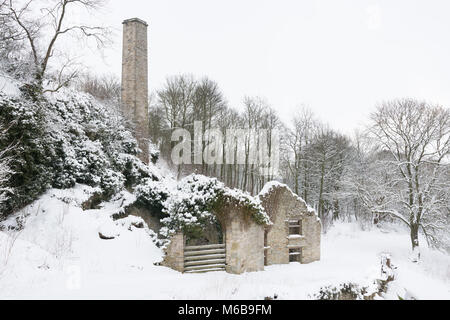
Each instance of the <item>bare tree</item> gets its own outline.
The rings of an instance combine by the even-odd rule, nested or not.
[[[377,171],[375,158],[369,143],[366,137],[363,133],[356,131],[350,147],[348,151],[348,161],[343,171],[342,178],[340,182],[340,191],[338,195],[342,203],[345,203],[346,209],[346,216],[349,221],[354,220],[359,221],[361,226],[372,225],[374,221],[373,213],[367,209],[364,201],[366,197],[370,197],[375,195],[374,184],[370,184],[372,180],[380,177]]]
[[[402,99],[383,103],[371,117],[373,124],[369,130],[375,144],[384,155],[381,162],[388,179],[383,184],[383,197],[376,202],[370,201],[371,210],[377,214],[387,214],[403,222],[409,227],[412,247],[416,260],[420,258],[419,247],[419,233],[421,229],[428,238],[433,230],[443,226],[437,217],[441,217],[448,204],[444,196],[448,193],[449,184],[439,178],[449,166],[443,164],[448,158],[450,151],[450,113],[449,109],[410,99]]]
[[[209,78],[205,77],[197,83],[193,97],[193,104],[192,115],[190,121],[191,134],[194,134],[193,125],[195,120],[202,123],[202,136],[206,131],[216,127],[220,127],[220,119],[218,119],[221,113],[227,108],[225,99],[217,83]],[[202,174],[208,174],[208,170],[212,170],[213,173],[217,166],[213,164],[212,168],[208,168],[209,165],[203,164],[201,170]]]
[[[167,122],[168,122],[170,129],[181,128],[186,128],[189,120],[189,115],[192,109],[194,95],[197,83],[191,75],[182,75],[167,78],[164,87],[157,92],[159,103],[164,109]]]
[[[80,76],[77,82],[77,87],[82,91],[90,94],[94,97],[101,101],[115,103],[119,106],[121,95],[121,82],[116,76],[111,74],[107,75],[98,76],[91,74],[87,73]]]
[[[8,0],[0,0],[0,58],[1,68],[9,74],[10,76],[15,77],[19,68],[21,71],[24,67],[25,63],[17,63],[17,53],[23,48],[24,32],[15,24],[8,6]]]
[[[0,48],[4,48],[8,41],[16,41],[24,39],[24,34],[15,26],[13,21],[11,12],[10,12],[8,4],[8,0],[0,0]]]
[[[93,39],[99,48],[104,47],[109,41],[109,29],[103,27],[79,24],[73,24],[70,22],[71,14],[76,7],[84,9],[88,11],[97,10],[103,6],[104,0],[52,0],[45,2],[36,0],[18,1],[8,0],[8,3],[4,2],[2,6],[7,6],[9,16],[15,24],[16,28],[27,42],[32,61],[34,68],[33,74],[34,82],[33,87],[39,91],[46,92],[54,92],[65,86],[77,76],[78,72],[78,68],[74,67],[74,58],[69,56],[52,78],[56,84],[52,87],[47,89],[43,89],[43,82],[49,71],[50,62],[55,58],[59,39],[64,36],[71,34],[86,39]]]
[[[189,129],[193,105],[193,100],[197,85],[196,81],[192,75],[181,75],[167,78],[164,87],[160,90],[157,91],[158,103],[161,108],[164,112],[166,124],[166,129],[169,134],[166,138],[169,138],[171,133],[174,129]],[[170,152],[176,143],[168,140],[168,145],[170,146],[169,151]],[[178,177],[180,177],[182,172],[182,166],[178,165],[177,169],[178,173]]]
[[[332,219],[336,220],[339,216],[340,207],[337,195],[340,187],[340,183],[348,155],[349,151],[349,142],[348,138],[336,132],[325,125],[320,125],[311,143],[308,147],[306,151],[311,162],[309,168],[313,186],[315,187],[315,200],[319,214],[325,224],[328,213],[332,213]]]
[[[303,198],[308,202],[309,189],[308,191],[309,172],[308,168],[311,167],[310,158],[311,158],[306,150],[311,143],[318,125],[311,110],[307,108],[303,107],[294,115],[292,122],[292,128],[288,133],[285,142],[287,148],[287,152],[285,160],[289,174],[292,178],[294,192],[298,194],[302,194]]]
[[[268,106],[266,110],[262,115],[261,129],[267,130],[267,153],[271,154],[278,151],[274,149],[281,146],[273,145],[273,138],[276,134],[276,132],[286,131],[286,129],[279,117],[275,109],[270,106]],[[279,173],[274,171],[274,163],[259,163],[260,168],[269,167],[271,172],[267,172],[267,175],[258,174],[258,183],[254,192],[258,192],[264,187],[265,183],[279,177]]]
[[[267,101],[260,97],[244,97],[244,111],[242,116],[245,129],[248,129],[248,133],[245,139],[244,151],[245,157],[245,163],[243,169],[243,173],[241,185],[241,188],[250,192],[254,192],[255,172],[257,168],[252,160],[256,156],[253,154],[258,148],[251,144],[257,143],[251,135],[251,133],[261,128],[263,120],[263,115],[269,108]]]

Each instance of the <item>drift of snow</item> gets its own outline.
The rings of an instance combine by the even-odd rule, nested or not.
[[[142,220],[134,217],[113,221],[110,215],[120,209],[123,200],[132,201],[132,195],[125,193],[103,205],[103,209],[83,211],[79,206],[94,189],[78,185],[74,189],[49,191],[37,201],[22,211],[22,215],[27,215],[25,227],[21,232],[7,231],[0,232],[0,299],[225,299],[261,299],[276,294],[281,299],[308,299],[322,287],[350,282],[362,285],[368,285],[381,274],[381,257],[388,252],[397,268],[397,280],[392,283],[385,298],[450,299],[450,256],[426,248],[422,248],[422,261],[417,265],[408,260],[410,251],[407,231],[394,229],[388,232],[384,230],[361,231],[356,224],[337,224],[323,238],[322,261],[306,265],[294,264],[267,267],[265,272],[249,273],[237,276],[223,272],[203,274],[183,274],[154,264],[161,261],[163,253],[153,242],[154,233],[141,225]],[[102,240],[97,233],[100,227],[115,229],[120,235],[112,240]]]

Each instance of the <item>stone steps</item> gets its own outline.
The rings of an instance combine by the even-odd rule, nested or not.
[[[184,255],[186,256],[184,257],[197,256],[202,255],[219,254],[225,254],[225,249],[213,249],[211,250],[191,251],[185,251]]]
[[[206,265],[213,264],[224,264],[226,263],[226,259],[211,259],[209,260],[203,260],[195,261],[185,262],[185,267],[196,266]]]
[[[185,272],[192,271],[204,271],[220,269],[225,269],[225,264],[212,264],[214,265],[198,266],[186,267],[184,268]]]
[[[184,273],[202,273],[218,271],[225,271],[226,261],[226,248],[225,244],[212,244],[214,245],[194,246],[189,246],[185,247],[184,254]]]
[[[219,259],[225,259],[226,257],[226,255],[224,254],[214,254],[210,255],[194,256],[191,256],[185,257],[185,261],[197,261],[202,260]]]
[[[211,272],[216,272],[225,271],[225,267],[221,268],[219,268],[207,270],[201,270],[191,271],[187,271],[184,273],[193,274],[199,274]]]
[[[225,244],[217,244],[215,245],[194,246],[189,246],[185,247],[185,251],[198,250],[218,249],[225,249]]]

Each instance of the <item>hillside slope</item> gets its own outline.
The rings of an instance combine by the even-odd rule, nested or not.
[[[5,202],[0,204],[0,218],[24,207],[51,187],[64,189],[73,187],[77,183],[98,187],[103,197],[108,198],[124,188],[131,189],[145,179],[156,180],[162,179],[162,174],[153,164],[147,165],[137,158],[140,151],[130,129],[134,125],[126,120],[117,109],[117,104],[101,102],[89,95],[70,88],[63,88],[59,92],[45,95],[37,100],[20,93],[22,84],[0,73],[0,149],[4,150],[13,146],[6,156],[10,157],[9,166],[14,173],[8,179],[6,187],[12,190]],[[151,154],[152,159],[157,159],[158,154]]]

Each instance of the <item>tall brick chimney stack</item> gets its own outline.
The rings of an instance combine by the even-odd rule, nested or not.
[[[123,21],[123,48],[122,71],[122,86],[121,90],[122,108],[125,115],[133,123],[135,134],[142,152],[140,159],[148,164],[149,162],[149,145],[148,141],[149,137],[148,92],[148,47],[147,32],[148,24],[144,21],[137,18],[134,18]]]

